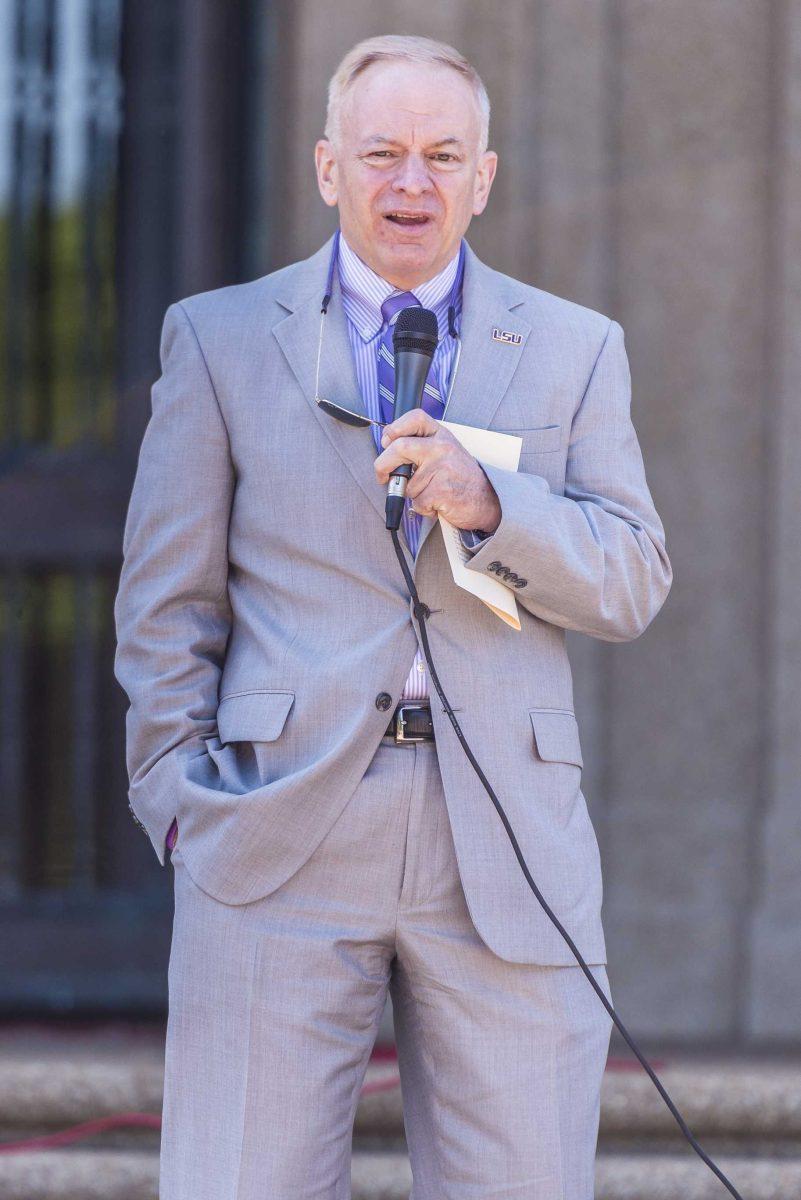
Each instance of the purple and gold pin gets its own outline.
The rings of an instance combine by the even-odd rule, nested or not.
[[[501,343],[514,346],[522,344],[523,338],[522,334],[502,330],[497,327],[493,327],[492,334],[492,339]]]

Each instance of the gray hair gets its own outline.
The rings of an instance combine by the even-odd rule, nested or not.
[[[451,45],[428,38],[408,35],[382,35],[363,40],[353,47],[341,61],[329,82],[327,113],[324,135],[331,142],[339,139],[341,105],[344,94],[357,77],[373,63],[383,61],[408,61],[418,63],[432,63],[449,67],[468,80],[474,91],[480,112],[479,154],[487,149],[489,131],[490,103],[486,89],[475,67]]]

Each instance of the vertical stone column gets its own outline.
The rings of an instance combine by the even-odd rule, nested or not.
[[[760,801],[760,757],[765,665],[759,627],[765,610],[764,570],[765,500],[764,488],[765,322],[769,107],[769,7],[738,0],[724,5],[691,5],[678,0],[619,0],[616,68],[619,97],[617,255],[618,296],[633,378],[638,429],[646,451],[649,480],[663,518],[676,577],[671,595],[654,625],[635,643],[610,647],[606,876],[611,968],[622,1010],[634,1031],[685,1042],[730,1043],[741,1036],[740,1006],[753,855],[753,824]]]
[[[775,6],[774,64],[773,79],[776,115],[771,164],[771,276],[766,342],[769,352],[769,378],[776,388],[770,415],[770,438],[762,478],[764,498],[768,602],[758,618],[765,634],[767,686],[764,690],[765,756],[765,788],[760,808],[765,823],[755,828],[757,854],[753,884],[755,903],[751,933],[751,958],[747,980],[749,1034],[757,1041],[798,1040],[801,1036],[801,787],[801,439],[801,358],[798,353],[801,315],[801,2],[791,0]]]

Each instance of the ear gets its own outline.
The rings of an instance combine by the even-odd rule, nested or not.
[[[498,163],[498,156],[496,152],[487,150],[481,155],[477,168],[474,197],[473,215],[480,215],[486,206]]]
[[[324,202],[329,206],[336,206],[338,198],[337,173],[336,157],[333,145],[328,139],[322,138],[315,144],[315,163],[318,186]]]

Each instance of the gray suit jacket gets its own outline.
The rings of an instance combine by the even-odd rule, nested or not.
[[[155,384],[124,533],[124,558],[115,605],[118,644],[114,672],[128,695],[127,744],[130,806],[165,864],[165,835],[177,814],[182,857],[195,883],[224,904],[242,904],[269,894],[305,862],[354,793],[384,734],[389,713],[376,704],[381,692],[399,698],[417,647],[418,627],[384,520],[385,489],[375,479],[372,435],[334,421],[314,404],[314,366],[330,240],[311,257],[256,280],[201,293],[172,304],[165,314],[161,343],[162,374]],[[464,278],[463,355],[446,414],[453,421],[517,433],[523,438],[519,472],[484,466],[503,508],[500,526],[470,558],[469,569],[509,581],[521,611],[521,632],[509,628],[474,597],[454,585],[439,527],[426,518],[413,571],[420,597],[432,611],[428,628],[435,668],[465,735],[504,807],[538,886],[589,964],[607,961],[601,917],[602,881],[597,841],[580,787],[582,758],[564,631],[569,628],[606,641],[627,641],[642,634],[669,594],[672,572],[630,416],[630,378],[621,325],[600,314],[488,268],[469,247]],[[476,928],[490,948],[509,961],[575,965],[575,958],[530,891],[497,814],[435,694],[431,698],[437,750],[466,899]],[[362,410],[338,289],[326,320],[320,395]],[[493,339],[494,328],[521,336],[518,344]]]

